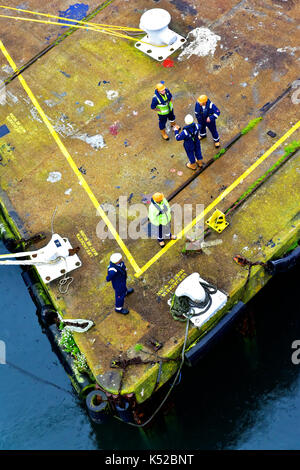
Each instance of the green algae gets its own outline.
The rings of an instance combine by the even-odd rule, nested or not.
[[[212,158],[215,160],[219,159],[222,155],[226,153],[227,149],[223,148]]]
[[[263,118],[261,117],[253,119],[241,130],[241,134],[244,135],[246,134],[256,126]]]
[[[257,186],[261,183],[275,170],[276,170],[286,158],[300,148],[300,141],[292,141],[291,143],[287,145],[284,149],[284,154],[273,165],[259,178],[237,199],[232,207],[251,194]],[[224,213],[226,213],[232,208],[230,208]]]

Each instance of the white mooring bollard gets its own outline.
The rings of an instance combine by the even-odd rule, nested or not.
[[[135,47],[156,60],[161,61],[165,59],[182,46],[186,41],[186,39],[175,32],[170,30],[168,26],[171,20],[171,16],[169,12],[163,9],[156,8],[147,11],[141,16],[140,23],[140,29],[144,30],[147,34],[147,35],[143,37],[141,41],[137,41]]]

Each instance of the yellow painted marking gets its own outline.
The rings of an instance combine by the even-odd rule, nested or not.
[[[80,171],[78,169],[73,159],[48,119],[34,95],[21,74],[18,77],[21,84],[37,110],[48,129],[53,138],[68,162],[70,166],[78,178],[83,188],[86,192],[99,214],[102,218],[114,237],[123,252],[137,274],[141,270],[128,249],[103,210]],[[17,69],[16,65],[3,44],[0,40],[0,48],[15,73]]]
[[[89,257],[97,257],[99,253],[97,251],[93,246],[92,242],[91,241],[87,236],[83,230],[80,230],[80,231],[76,236],[79,241],[85,250]]]
[[[180,232],[177,235],[177,240],[172,240],[154,256],[142,267],[141,267],[139,272],[134,275],[137,277],[139,277],[173,246],[180,239],[196,224],[203,218],[220,202],[232,191],[249,175],[271,154],[290,136],[300,127],[300,121],[299,121],[293,126],[271,147],[252,165],[239,177],[225,190],[208,206],[189,224]]]
[[[173,290],[174,290],[177,285],[184,279],[187,277],[187,273],[183,270],[185,269],[181,269],[177,274],[166,283],[157,293],[157,295],[161,297],[165,297],[168,294]]]
[[[26,130],[22,125],[19,120],[15,117],[13,113],[10,113],[6,118],[6,119],[16,131],[17,132],[21,134],[25,134],[26,132]]]

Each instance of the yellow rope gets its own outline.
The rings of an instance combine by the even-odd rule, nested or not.
[[[98,32],[109,35],[122,38],[131,40],[137,42],[143,43],[148,45],[153,46],[152,44],[124,34],[116,32],[118,30],[112,30],[108,28],[104,28],[92,27],[76,25],[77,24],[71,25],[67,24],[67,23],[42,20],[33,19],[33,18],[18,17],[6,15],[0,15],[0,18],[5,18],[24,21],[28,21],[40,23],[45,24],[51,24],[55,25],[73,27],[75,28],[88,30]],[[167,45],[163,45],[161,46],[154,46],[157,47],[167,47]],[[67,18],[66,21],[70,21]]]
[[[141,32],[143,30],[136,28],[110,25],[93,23],[91,22],[87,22],[70,18],[65,18],[58,16],[55,15],[42,13],[16,8],[0,5],[0,8],[23,12],[29,13],[29,14],[41,16],[58,19],[63,19],[66,21],[70,21],[75,23],[79,23],[85,25],[89,25],[93,27],[102,27],[111,29],[115,29],[127,31],[137,31]]]
[[[106,34],[112,35],[113,36],[120,37],[137,41],[137,39],[117,32],[116,31],[112,31],[107,28],[99,29],[101,28],[94,28],[83,26],[73,24],[72,27],[93,31],[100,32]],[[42,20],[33,19],[31,18],[17,17],[5,15],[0,15],[0,17],[5,18],[18,20],[35,22],[45,24],[50,24],[70,27],[70,25],[65,23]]]

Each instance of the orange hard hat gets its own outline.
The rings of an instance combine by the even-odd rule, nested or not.
[[[159,82],[156,86],[156,88],[159,92],[165,89],[165,85],[164,84],[160,82],[160,84]]]
[[[204,104],[202,105],[206,104],[206,103],[208,99],[206,95],[200,95],[197,100],[199,103],[200,104]]]
[[[161,193],[157,192],[155,193],[154,193],[152,197],[154,201],[159,203],[160,202],[164,199],[164,195]]]

